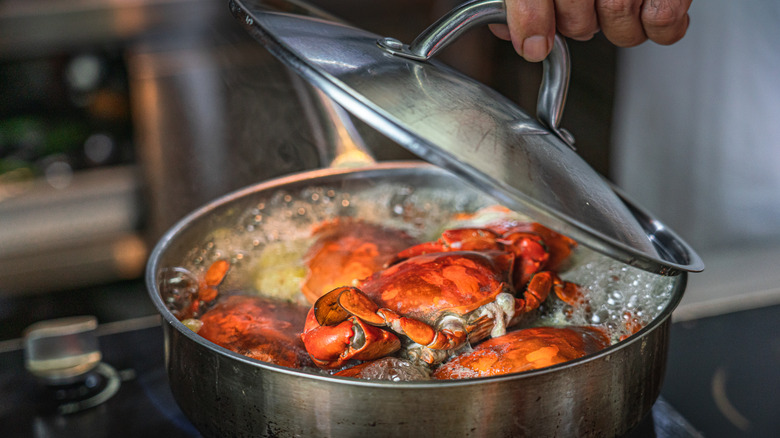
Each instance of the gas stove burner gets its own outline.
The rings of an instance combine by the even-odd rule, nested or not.
[[[96,335],[97,321],[94,316],[79,316],[38,322],[30,326],[25,332],[25,364],[28,371],[35,376],[45,385],[44,396],[44,404],[54,403],[58,414],[72,414],[102,404],[116,394],[123,380],[134,377],[133,370],[118,372],[111,365],[101,362],[102,356]]]
[[[134,377],[134,372],[130,371],[119,372],[109,365],[101,362],[92,370],[84,376],[83,380],[75,383],[60,385],[47,385],[45,398],[55,401],[57,413],[64,415],[76,413],[99,405],[110,399],[118,392],[122,381]]]

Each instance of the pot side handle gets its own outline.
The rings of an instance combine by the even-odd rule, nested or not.
[[[392,54],[423,62],[427,61],[465,32],[477,26],[494,23],[506,23],[507,14],[505,0],[476,0],[462,4],[443,16],[419,35],[411,44],[407,45],[396,39],[388,37],[378,40],[378,45]],[[537,102],[537,119],[555,135],[574,150],[574,137],[560,125],[567,95],[570,76],[570,58],[567,44],[561,34],[556,34],[551,54],[543,61],[543,75]]]
[[[322,110],[330,124],[331,134],[330,139],[333,155],[327,167],[344,168],[364,167],[375,164],[375,159],[354,125],[348,112],[318,88],[315,92]]]

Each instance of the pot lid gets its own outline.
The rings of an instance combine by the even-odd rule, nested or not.
[[[469,2],[453,10],[424,32],[410,45],[347,25],[299,2],[291,0],[230,0],[230,9],[252,36],[283,62],[347,110],[417,155],[466,179],[510,208],[528,212],[537,220],[595,250],[629,264],[655,273],[671,275],[686,271],[702,271],[703,264],[697,254],[671,230],[628,199],[595,171],[573,150],[571,135],[558,127],[565,100],[569,74],[568,50],[562,37],[557,35],[552,53],[545,61],[536,119],[523,112],[516,104],[488,87],[431,58],[438,51],[466,30],[487,23],[506,21],[504,0],[482,0]]]

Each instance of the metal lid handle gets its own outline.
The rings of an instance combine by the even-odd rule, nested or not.
[[[477,26],[493,23],[506,23],[507,13],[504,0],[477,0],[465,3],[450,11],[425,30],[408,46],[393,38],[383,38],[377,42],[381,47],[395,55],[422,61],[426,61],[467,31]],[[559,127],[562,116],[569,84],[570,66],[568,47],[562,36],[556,33],[551,53],[543,62],[543,77],[537,102],[537,118],[558,137],[573,149],[574,138],[568,132]]]

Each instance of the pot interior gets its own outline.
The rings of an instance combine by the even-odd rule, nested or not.
[[[422,242],[436,239],[442,230],[451,227],[455,213],[472,213],[497,202],[444,170],[426,164],[412,163],[386,163],[364,169],[352,170],[326,169],[292,176],[252,186],[224,197],[196,211],[181,221],[165,235],[152,254],[147,273],[147,281],[152,299],[164,318],[178,330],[195,337],[179,320],[186,317],[186,310],[197,296],[197,286],[210,265],[217,260],[228,260],[232,269],[219,287],[220,293],[237,291],[305,305],[299,286],[304,270],[301,260],[312,240],[312,227],[335,217],[350,216],[404,230]],[[563,279],[577,283],[586,290],[587,304],[574,309],[554,304],[543,306],[534,325],[597,325],[608,328],[616,344],[634,322],[649,330],[655,321],[666,319],[682,297],[681,278],[656,275],[608,258],[580,245],[576,249],[566,270],[559,273]],[[305,369],[292,372],[321,373],[315,369]]]

